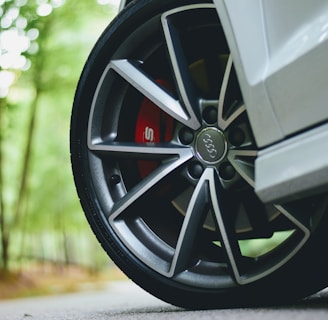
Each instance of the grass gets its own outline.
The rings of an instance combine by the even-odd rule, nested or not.
[[[117,269],[116,267],[112,266],[105,272],[98,272],[96,273],[81,267],[75,266],[67,266],[37,265],[20,272],[12,272],[5,275],[0,273],[0,300],[49,295],[76,292],[84,290],[101,290],[110,281],[126,279],[122,272]]]

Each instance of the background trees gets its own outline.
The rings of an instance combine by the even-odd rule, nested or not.
[[[7,272],[11,269],[21,268],[26,262],[32,260],[75,263],[97,268],[107,260],[88,227],[77,199],[70,167],[69,152],[69,129],[70,113],[76,85],[85,60],[97,38],[116,12],[118,1],[111,0],[46,0],[0,0],[0,271]]]

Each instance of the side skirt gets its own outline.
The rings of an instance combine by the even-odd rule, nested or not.
[[[307,196],[313,195],[319,193],[323,193],[328,191],[328,123],[321,126],[265,149],[259,152],[255,165],[255,190],[260,199],[266,203],[270,202],[281,203]]]

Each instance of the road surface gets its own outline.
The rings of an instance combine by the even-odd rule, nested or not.
[[[165,319],[194,320],[204,319],[241,320],[306,320],[310,319],[321,320],[328,320],[328,290],[325,290],[295,305],[266,308],[234,309],[192,311],[181,309],[165,303],[148,294],[131,282],[127,281],[110,282],[104,290],[98,291],[86,291],[73,294],[68,294],[56,296],[13,300],[7,301],[0,301],[0,320],[107,320],[111,319],[128,320],[146,320],[150,319],[161,320]]]

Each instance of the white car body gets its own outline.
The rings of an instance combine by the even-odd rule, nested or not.
[[[259,154],[256,164],[255,191],[263,202],[283,201],[306,194],[326,191],[328,187],[328,87],[328,2],[319,0],[253,0],[249,1],[237,0],[214,0],[221,21],[231,50],[251,124],[259,147],[265,147]]]

